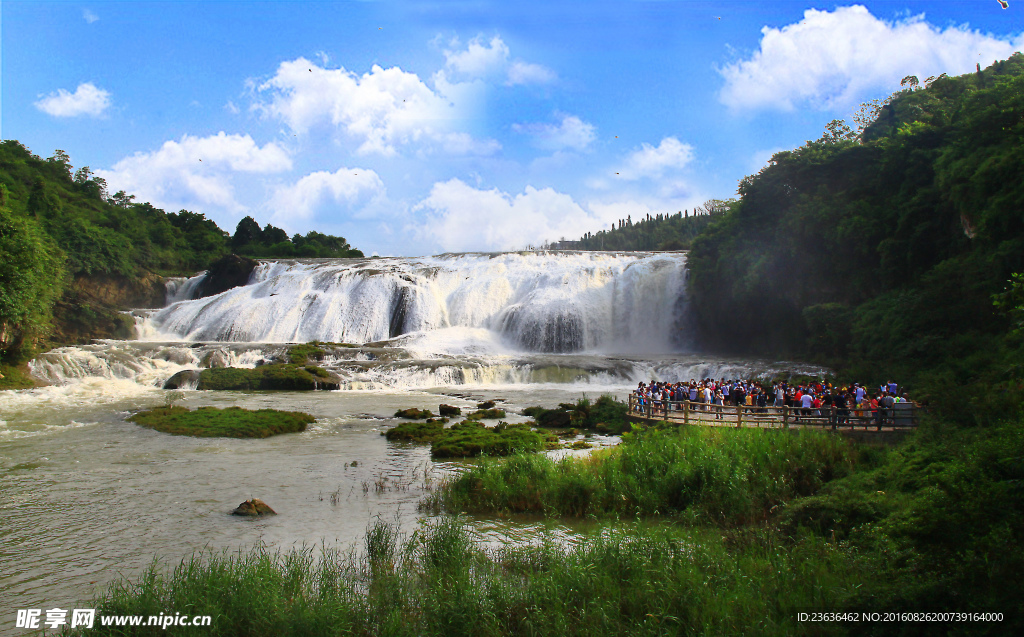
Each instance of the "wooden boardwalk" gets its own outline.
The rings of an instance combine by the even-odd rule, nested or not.
[[[683,401],[652,401],[648,399],[641,400],[634,394],[629,397],[629,419],[639,422],[652,422],[665,421],[677,423],[710,426],[771,428],[807,428],[843,431],[878,432],[907,432],[916,429],[922,409],[913,403],[897,403],[895,407],[887,409],[869,410],[849,409],[841,410],[832,407],[813,408],[733,405],[711,405],[699,402]]]

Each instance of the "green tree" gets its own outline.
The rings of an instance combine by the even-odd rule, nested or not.
[[[0,356],[9,359],[30,348],[38,337],[44,334],[52,318],[53,305],[63,292],[65,276],[63,253],[43,231],[31,220],[14,216],[7,207],[8,188],[0,183]]]
[[[246,245],[253,244],[262,243],[262,230],[256,221],[250,216],[246,216],[237,224],[236,229],[231,242],[232,246],[236,249]]]

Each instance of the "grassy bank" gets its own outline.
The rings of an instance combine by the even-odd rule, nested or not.
[[[456,518],[437,520],[407,537],[380,521],[367,532],[364,552],[328,552],[316,559],[310,550],[280,554],[258,547],[247,553],[197,556],[182,562],[172,573],[155,566],[136,583],[117,583],[97,605],[99,615],[158,615],[169,611],[214,617],[211,627],[170,629],[175,633],[207,636],[427,635],[601,635],[734,634],[789,635],[800,633],[796,612],[813,608],[839,608],[857,587],[860,559],[842,547],[813,539],[784,547],[767,535],[722,536],[721,532],[677,531],[630,525],[585,538],[567,547],[551,541],[487,552],[475,543]],[[121,629],[116,635],[164,634],[159,629]],[[106,634],[97,629],[83,634]]]
[[[238,407],[223,409],[212,407],[201,407],[193,411],[185,407],[171,406],[140,412],[128,418],[131,422],[169,434],[202,437],[263,438],[274,435],[304,431],[307,425],[315,420],[313,416],[298,412],[281,411],[271,409],[249,410]]]
[[[26,364],[18,365],[0,364],[0,390],[19,389],[29,389],[37,386],[38,384],[36,380],[32,378],[28,371]]]
[[[552,459],[545,457],[518,456],[502,462],[484,462],[455,478],[433,496],[430,504],[437,509],[483,513],[508,512],[543,512],[561,515],[629,515],[686,514],[692,519],[734,525],[764,520],[776,506],[794,498],[815,493],[824,483],[850,473],[857,461],[856,452],[846,441],[823,432],[688,427],[675,430],[652,430],[628,435],[625,444],[581,458]]]

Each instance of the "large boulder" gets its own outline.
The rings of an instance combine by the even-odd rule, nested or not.
[[[228,353],[222,349],[217,349],[209,352],[204,356],[201,362],[201,366],[208,368],[221,368],[230,366],[230,359]]]
[[[250,516],[252,517],[264,515],[276,515],[276,512],[268,505],[258,498],[253,498],[242,503],[234,510],[232,511],[232,515],[245,516]]]
[[[196,291],[196,299],[215,295],[232,288],[246,285],[254,269],[259,265],[257,261],[249,258],[231,254],[220,259],[211,265],[206,276],[198,285]]]
[[[178,372],[169,378],[163,385],[163,389],[182,389],[190,386],[195,387],[198,382],[201,371],[192,369],[194,370],[183,370]]]

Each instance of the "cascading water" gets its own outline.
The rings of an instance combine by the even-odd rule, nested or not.
[[[452,340],[460,342],[468,335],[501,349],[535,352],[621,351],[635,353],[658,353],[679,349],[676,329],[681,322],[678,312],[685,295],[685,254],[538,253],[522,253],[446,255],[414,259],[335,260],[312,262],[266,262],[257,267],[249,284],[206,299],[181,300],[184,288],[195,289],[194,279],[176,285],[168,307],[152,315],[140,331],[147,340],[255,342],[344,342],[362,344],[413,334],[438,346],[444,339],[436,333],[446,331]],[[415,339],[404,339],[405,346],[414,346]]]
[[[179,301],[188,300],[193,299],[199,285],[206,276],[207,272],[203,272],[193,277],[172,277],[167,280],[165,285],[166,289],[165,305],[169,305]]]
[[[93,345],[62,348],[41,355],[29,365],[37,378],[56,385],[69,385],[87,379],[129,381],[148,387],[160,387],[176,372],[221,366],[252,367],[263,362],[288,361],[287,343],[316,341],[355,344],[347,347],[327,347],[327,357],[317,363],[333,373],[342,389],[401,390],[470,385],[507,386],[554,383],[591,387],[623,387],[640,381],[745,376],[782,371],[787,367],[742,361],[730,361],[685,354],[694,343],[687,316],[685,254],[558,252],[441,255],[435,257],[286,261],[262,262],[246,284],[207,298],[193,298],[205,274],[167,281],[167,308],[137,314],[139,341],[104,341]],[[194,379],[181,387],[195,387]]]

